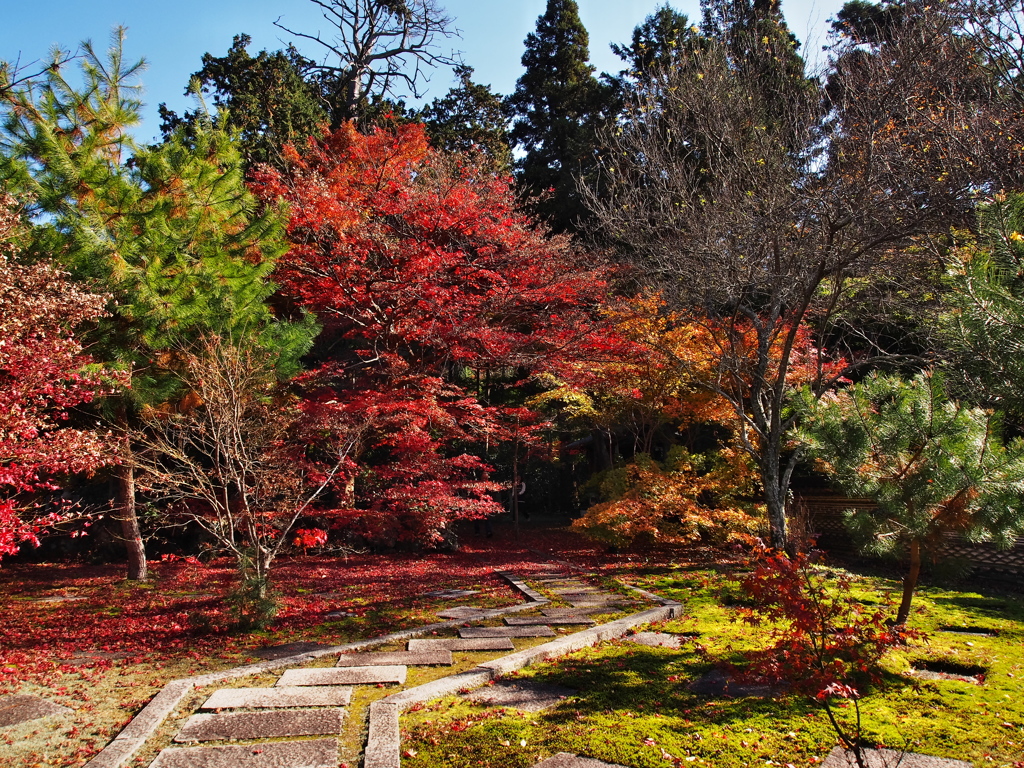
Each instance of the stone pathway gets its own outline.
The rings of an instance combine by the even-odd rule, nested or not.
[[[555,626],[593,626],[596,622],[584,614],[612,612],[637,603],[572,578],[552,575],[536,580],[544,589],[573,606],[548,610],[547,615],[503,619],[505,626],[459,626],[457,638],[410,638],[404,651],[339,653],[334,667],[284,669],[273,686],[262,688],[223,688],[214,691],[173,737],[173,745],[162,750],[149,768],[337,768],[338,739],[355,686],[404,685],[409,667],[453,665],[453,654],[516,650],[512,638],[557,637]],[[469,695],[476,701],[534,711],[553,706],[576,691],[524,682],[478,687],[493,675],[502,673],[507,658],[509,670],[522,665],[514,660],[525,651],[484,664],[486,676],[473,670],[422,686],[443,688],[446,680],[462,681],[469,675],[478,689]],[[371,706],[370,732],[364,764],[399,768],[397,716],[401,708],[399,704],[381,707]],[[466,606],[441,612],[441,616],[469,621],[495,614],[476,607]],[[324,647],[310,643],[265,649],[265,655],[271,659],[292,652],[320,651]],[[507,578],[539,608],[550,601],[508,574]],[[468,590],[444,590],[437,597],[464,597],[475,593]],[[563,762],[551,766],[604,766],[595,762]],[[374,708],[387,715],[375,725]],[[570,634],[555,642],[572,639]],[[199,743],[203,746],[174,746]]]

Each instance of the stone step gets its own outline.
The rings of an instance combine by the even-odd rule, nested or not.
[[[267,738],[336,735],[340,733],[345,710],[338,708],[323,709],[297,709],[254,712],[240,712],[192,715],[174,738],[174,742],[217,741]]]
[[[334,686],[318,688],[291,687],[219,689],[202,705],[201,709],[279,708],[326,706],[347,706],[350,702],[352,694],[352,687]]]
[[[276,685],[280,687],[295,686],[345,685],[392,683],[402,684],[406,681],[407,668],[403,666],[369,666],[367,667],[349,667],[293,669],[285,671]]]
[[[533,626],[517,627],[505,626],[503,627],[481,627],[459,628],[459,634],[461,638],[528,637],[547,637],[557,635],[549,626]]]
[[[391,666],[401,665],[408,666],[453,665],[453,658],[450,650],[439,649],[428,651],[410,651],[376,652],[341,654],[338,659],[336,667]]]
[[[511,638],[505,637],[495,637],[493,638],[452,638],[410,639],[407,644],[409,651],[430,651],[437,650],[460,651],[491,651],[516,650]]]
[[[544,616],[553,618],[571,616],[582,616],[586,614],[606,610],[605,604],[597,604],[587,607],[552,608],[544,609],[541,612]]]
[[[446,619],[468,619],[477,618],[487,612],[484,609],[470,606],[462,606],[436,612],[438,617]]]
[[[504,620],[508,626],[543,626],[566,625],[593,625],[596,623],[591,619],[576,615],[564,615],[566,616],[554,617],[543,616],[537,617],[506,617]]]
[[[560,595],[607,594],[605,591],[598,587],[586,585],[569,585],[552,588],[550,591]]]
[[[170,748],[162,750],[150,768],[338,768],[338,739],[312,740],[269,743],[257,745],[237,745],[182,748]]]

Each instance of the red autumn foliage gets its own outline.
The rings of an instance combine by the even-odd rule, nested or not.
[[[372,538],[438,541],[451,520],[497,513],[486,455],[517,420],[517,414],[489,401],[482,380],[516,381],[573,353],[594,332],[593,311],[605,288],[601,273],[590,269],[564,238],[549,237],[516,209],[510,180],[493,176],[465,159],[431,150],[421,125],[404,125],[363,135],[348,124],[321,141],[311,141],[303,151],[288,149],[289,172],[264,169],[255,175],[254,188],[267,201],[286,200],[292,210],[288,230],[293,246],[275,276],[290,307],[314,311],[324,328],[317,349],[324,364],[303,379],[308,417],[320,434],[344,432],[357,422],[363,430],[355,460],[358,468],[337,496]]]
[[[0,556],[16,553],[23,542],[37,545],[40,532],[66,519],[69,511],[36,505],[17,495],[56,490],[61,476],[90,472],[110,461],[104,446],[104,437],[93,430],[73,428],[67,424],[70,410],[93,399],[100,387],[99,375],[83,370],[91,361],[73,335],[74,327],[103,314],[104,297],[87,293],[70,283],[63,274],[45,263],[18,264],[10,241],[18,224],[13,199],[0,195],[0,397],[0,495]]]

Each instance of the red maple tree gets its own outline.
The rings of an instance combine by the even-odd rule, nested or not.
[[[289,171],[262,170],[255,175],[254,189],[267,201],[284,200],[290,205],[289,235],[294,245],[276,275],[290,306],[314,311],[324,328],[316,350],[322,362],[305,380],[307,413],[324,435],[358,421],[363,429],[357,464],[338,500],[361,520],[372,537],[438,541],[451,520],[499,512],[486,452],[511,433],[506,424],[523,416],[505,407],[495,385],[520,382],[531,373],[579,352],[595,336],[594,308],[605,291],[604,278],[564,238],[552,237],[517,210],[510,180],[492,175],[468,158],[431,150],[422,126],[409,124],[362,134],[349,124],[300,151],[288,148]]]
[[[0,535],[0,556],[15,554],[23,542],[38,545],[40,531],[67,519],[70,512],[39,500],[27,501],[21,495],[56,490],[60,476],[92,471],[109,462],[112,454],[104,448],[105,438],[93,430],[73,428],[67,424],[69,410],[92,399],[100,388],[100,374],[84,370],[91,361],[73,335],[72,328],[103,313],[104,297],[85,292],[68,281],[63,274],[45,263],[23,264],[15,260],[16,250],[12,242],[19,223],[15,201],[9,195],[0,197],[0,336]]]

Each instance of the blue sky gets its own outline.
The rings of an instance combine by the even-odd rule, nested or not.
[[[137,138],[148,141],[158,133],[157,103],[163,102],[180,112],[191,104],[183,94],[189,75],[199,68],[202,53],[225,54],[235,34],[246,33],[254,39],[250,51],[281,48],[290,41],[288,35],[272,25],[278,17],[289,27],[307,32],[328,28],[309,0],[179,0],[156,2],[152,0],[41,0],[8,2],[0,29],[0,58],[10,61],[20,57],[24,63],[43,57],[54,44],[74,48],[82,39],[92,39],[98,49],[104,49],[112,27],[122,24],[128,28],[126,51],[131,58],[145,57],[149,66],[143,77],[147,105]],[[452,41],[467,63],[476,69],[475,79],[504,94],[511,92],[520,73],[524,37],[533,30],[547,0],[440,0],[462,33],[462,39]],[[609,43],[628,41],[633,29],[664,0],[578,0],[582,19],[590,35],[591,58],[598,71],[618,71],[621,62],[608,50]],[[827,21],[842,5],[842,0],[783,0],[783,9],[792,31],[804,42],[807,54],[820,50]],[[451,82],[447,72],[437,72],[430,85],[429,98],[445,93]],[[698,0],[674,0],[673,7],[699,21]],[[314,48],[300,44],[299,48],[312,57],[318,56]]]

